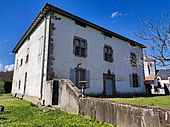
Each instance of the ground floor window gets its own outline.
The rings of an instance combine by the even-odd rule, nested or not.
[[[79,81],[86,81],[87,83],[86,84],[86,88],[90,88],[90,70],[88,70],[84,68],[77,67],[73,69],[71,67],[70,72],[70,78],[73,83],[79,88],[81,88]]]
[[[130,75],[130,86],[133,87],[140,87],[140,78],[138,77],[140,77],[137,73],[133,73],[131,74]]]
[[[79,81],[86,81],[86,70],[81,68],[76,68],[76,87],[77,85],[79,89],[80,88],[82,87],[80,86]]]

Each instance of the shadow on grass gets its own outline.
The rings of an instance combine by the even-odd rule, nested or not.
[[[0,120],[7,120],[7,118],[1,117],[0,116]]]

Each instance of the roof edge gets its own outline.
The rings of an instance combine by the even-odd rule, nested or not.
[[[93,23],[79,17],[68,12],[63,10],[48,3],[46,3],[36,17],[25,33],[15,47],[12,52],[12,53],[16,53],[18,50],[22,45],[26,39],[36,27],[38,23],[39,24],[42,21],[43,17],[43,15],[48,13],[50,10],[61,14],[62,15],[66,16],[75,20],[79,20],[83,22],[89,26],[99,30],[102,32],[107,32],[111,34],[112,36],[128,42],[132,45],[136,45],[142,48],[146,48],[146,46],[128,38],[121,35],[113,32],[107,29]]]

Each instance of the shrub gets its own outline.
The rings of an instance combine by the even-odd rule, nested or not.
[[[12,81],[5,81],[4,84],[4,89],[5,93],[11,93],[12,85]]]

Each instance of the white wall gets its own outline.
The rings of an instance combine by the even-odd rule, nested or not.
[[[54,55],[55,59],[52,66],[54,69],[56,79],[57,78],[70,78],[70,68],[75,68],[78,63],[82,63],[81,67],[85,68],[90,71],[90,88],[85,91],[88,93],[103,93],[103,73],[107,73],[108,69],[115,74],[116,82],[116,92],[144,92],[145,90],[143,83],[144,78],[143,77],[144,73],[143,72],[143,68],[142,61],[139,59],[142,58],[142,52],[141,48],[137,47],[132,47],[129,43],[119,39],[115,38],[104,37],[101,33],[102,32],[87,26],[86,28],[76,25],[73,20],[70,19],[57,14],[56,13],[57,17],[63,18],[60,20],[56,20],[52,19],[52,21],[55,25],[55,29],[53,37],[54,41]],[[73,53],[73,40],[74,36],[77,36],[86,39],[88,47],[87,52],[87,58],[76,57]],[[105,44],[112,46],[113,50],[114,61],[113,63],[107,62],[103,59],[103,48]],[[136,88],[130,87],[129,80],[129,74],[133,73],[137,73],[140,75],[141,87]],[[130,56],[130,52],[135,52],[139,62],[137,67],[131,67],[129,58]]]
[[[41,66],[42,54],[43,53],[39,54],[40,47],[42,50],[43,45],[44,31],[44,22],[41,22],[39,26],[35,29],[31,35],[29,40],[27,39],[23,45],[20,48],[16,54],[15,59],[14,77],[12,89],[12,93],[16,93],[23,94],[24,88],[25,73],[27,72],[27,77],[26,90],[25,95],[33,96],[35,97],[39,97],[40,95],[40,84],[41,70]],[[26,60],[27,50],[29,47],[29,59],[27,63],[25,63]],[[20,66],[20,62],[22,58],[23,60],[23,64],[24,65]],[[20,90],[19,88],[19,79],[21,82]],[[42,38],[41,42],[40,43],[40,38]],[[17,59],[18,61],[18,66],[17,63]]]
[[[70,68],[75,68],[78,63],[82,63],[81,67],[85,68],[90,71],[90,88],[85,91],[88,93],[95,93],[95,94],[103,92],[103,73],[107,73],[109,68],[115,75],[116,85],[116,91],[121,93],[124,92],[144,92],[145,90],[143,83],[143,67],[139,58],[142,58],[142,52],[141,48],[137,47],[133,47],[127,42],[121,40],[117,38],[111,38],[103,36],[100,31],[87,26],[86,28],[76,25],[73,20],[70,19],[57,14],[57,16],[62,18],[61,20],[57,20],[51,19],[51,22],[54,23],[55,29],[53,33],[54,45],[54,50],[53,54],[55,59],[51,66],[54,70],[55,74],[54,78],[70,78]],[[24,76],[27,71],[27,78],[26,93],[24,94],[31,96],[40,97],[40,83],[42,59],[42,54],[39,54],[39,47],[40,49],[39,41],[40,37],[44,39],[44,21],[37,26],[37,27],[32,33],[29,40],[26,40],[24,44],[20,48],[16,54],[15,63],[14,78],[13,82],[12,93],[18,93],[23,94],[24,88]],[[76,57],[73,53],[73,40],[74,36],[78,36],[87,40],[88,49],[87,50],[87,58]],[[114,63],[106,62],[103,58],[103,46],[106,44],[112,46],[113,51]],[[47,67],[48,54],[49,30],[49,18],[48,16],[47,26],[46,41],[45,46],[44,69],[44,77],[46,77]],[[136,88],[130,87],[129,75],[133,73],[138,73],[140,76],[141,87]],[[130,64],[130,52],[134,52],[138,58],[139,62],[137,67],[132,67]],[[26,64],[25,61],[28,47],[29,49],[29,60]],[[21,82],[21,87],[22,88],[18,89],[19,79]],[[20,61],[23,57],[23,64],[20,68]],[[45,86],[46,78],[44,78],[43,83]],[[16,70],[17,63],[18,59],[18,67]]]
[[[144,60],[144,68],[145,76],[155,76],[156,71],[156,67],[154,66],[156,66],[154,61],[148,60]],[[149,70],[150,68],[150,72],[149,74]]]

